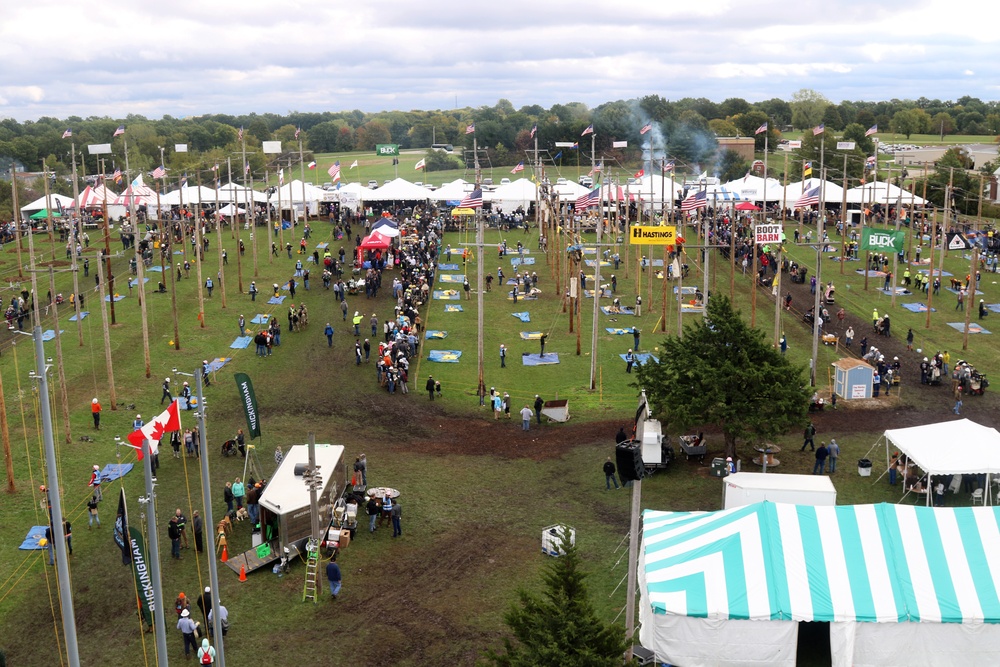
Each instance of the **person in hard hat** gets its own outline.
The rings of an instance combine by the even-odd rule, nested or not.
[[[162,387],[161,406],[164,400],[173,401],[173,398],[170,389],[170,383],[171,381],[169,377],[168,377],[163,380]]]
[[[205,386],[210,386],[210,369],[208,360],[203,360],[202,365],[203,381]]]
[[[141,417],[141,414],[137,414],[133,422],[133,430],[139,430],[145,425]]]
[[[177,624],[177,629],[182,632],[184,650],[186,659],[190,656],[192,650],[197,648],[196,639],[195,640],[196,624],[192,619],[189,609],[183,609]]]
[[[93,467],[92,475],[88,486],[93,487],[93,496],[99,503],[102,499],[101,487],[102,479],[99,465],[94,464]]]
[[[360,325],[363,318],[358,311],[355,311],[352,321],[354,328],[354,334],[356,337],[360,337]]]
[[[979,319],[981,320],[987,317],[988,313],[984,300],[980,299],[978,307]]]
[[[732,457],[726,457],[726,468],[728,474],[736,474],[736,467]]]
[[[92,416],[95,430],[100,428],[100,417],[102,408],[97,397],[92,399],[92,403],[91,407],[92,411]]]

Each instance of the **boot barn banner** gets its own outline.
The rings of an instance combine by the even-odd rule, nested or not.
[[[862,239],[861,250],[865,251],[886,252],[901,252],[904,246],[905,233],[901,231],[892,231],[878,230],[866,227],[862,231]]]

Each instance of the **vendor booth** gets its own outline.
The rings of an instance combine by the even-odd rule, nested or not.
[[[795,666],[800,622],[829,624],[831,663],[835,667],[881,667],[919,664],[962,667],[1000,664],[1000,571],[989,555],[1000,545],[1000,510],[992,507],[932,508],[908,505],[808,506],[764,502],[716,512],[681,512],[645,511],[638,569],[640,597],[640,642],[662,662],[690,667],[742,665]]]

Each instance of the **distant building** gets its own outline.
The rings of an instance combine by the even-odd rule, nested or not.
[[[751,163],[754,159],[755,139],[752,137],[717,137],[718,151],[720,156],[727,150],[733,151],[739,155],[741,159]]]

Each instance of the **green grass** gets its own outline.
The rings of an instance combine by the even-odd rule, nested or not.
[[[233,615],[227,650],[232,664],[243,664],[277,648],[306,647],[315,655],[351,655],[358,664],[471,664],[503,631],[501,616],[519,588],[538,584],[540,529],[560,521],[575,526],[599,614],[613,620],[624,605],[622,539],[627,531],[628,494],[604,491],[600,469],[613,435],[596,428],[560,455],[539,458],[472,455],[436,448],[436,434],[447,428],[502,445],[516,424],[493,426],[476,399],[475,301],[431,301],[424,315],[426,327],[450,332],[444,341],[421,341],[429,349],[462,349],[460,364],[430,364],[422,349],[410,398],[376,392],[371,367],[354,368],[352,337],[314,271],[311,292],[296,295],[309,305],[311,324],[305,333],[285,334],[271,359],[257,359],[252,350],[230,350],[238,315],[271,312],[285,325],[285,309],[235,293],[236,242],[226,230],[228,305],[223,310],[219,288],[206,304],[205,328],[199,327],[194,274],[177,285],[182,351],[173,351],[169,295],[148,295],[152,373],[145,377],[136,295],[117,303],[111,337],[119,402],[136,404],[136,410],[110,411],[97,297],[89,292],[81,348],[68,308],[60,311],[73,440],[64,444],[58,380],[52,381],[59,471],[66,514],[74,524],[73,582],[82,654],[95,664],[142,664],[143,646],[131,599],[132,580],[109,536],[117,485],[105,489],[101,531],[87,531],[84,509],[90,466],[115,461],[114,435],[126,435],[136,411],[147,418],[159,412],[159,386],[174,367],[192,372],[203,358],[235,357],[208,390],[208,446],[216,513],[222,509],[222,485],[243,472],[241,460],[220,458],[217,447],[244,422],[228,373],[247,371],[255,381],[265,436],[257,444],[265,474],[271,472],[273,447],[304,442],[311,431],[319,441],[345,444],[349,460],[364,450],[369,457],[372,482],[403,489],[405,540],[393,542],[382,529],[373,539],[363,531],[342,556],[346,592],[336,604],[301,605],[302,566],[283,579],[262,571],[241,585],[227,568],[220,569],[221,597]],[[545,257],[534,251],[542,299],[514,304],[503,299],[499,285],[486,297],[485,382],[513,395],[515,409],[535,395],[569,398],[574,421],[626,420],[634,409],[636,392],[617,355],[632,346],[631,337],[606,335],[607,315],[599,315],[598,392],[589,391],[590,299],[583,301],[580,357]],[[35,367],[28,338],[16,337],[17,347],[0,357],[18,493],[4,497],[5,520],[0,530],[0,622],[22,630],[0,638],[0,645],[17,664],[58,661],[54,627],[59,619],[53,574],[43,553],[16,550],[29,525],[45,523],[37,488],[44,476],[35,401],[27,371]],[[719,508],[723,484],[700,466],[683,462],[645,482],[643,507],[686,510]],[[840,438],[842,471],[834,475],[841,503],[896,501],[894,489],[854,474],[854,461],[868,452],[878,433],[856,433]],[[165,449],[157,488],[160,517],[181,506],[188,515],[202,504],[194,460],[174,461]],[[922,318],[898,307],[892,311],[897,337],[912,325],[922,346],[957,348],[962,335],[942,324],[951,319],[954,297],[943,290],[929,331],[922,330]],[[163,557],[166,604],[181,590],[193,596],[207,582],[207,565],[191,552],[179,563]],[[824,276],[835,276],[839,304],[866,317],[874,301],[882,311],[890,299],[865,292],[851,262],[843,279],[835,262],[824,261]],[[645,311],[641,318],[620,317],[615,326],[639,325],[644,350],[658,345],[653,330],[661,312],[660,282],[639,271]],[[551,331],[547,350],[560,353],[559,366],[521,367],[520,352],[538,350],[538,342],[519,339],[521,330]],[[266,233],[257,234],[260,288],[290,278],[294,259],[268,260]],[[780,472],[809,472],[813,457],[795,451],[801,442],[794,432],[777,442],[784,447]],[[784,316],[792,359],[805,366],[809,357],[808,331]],[[971,337],[969,357],[990,373],[999,370],[988,337]],[[624,303],[635,300],[635,250],[617,274]],[[444,400],[430,409],[419,387],[429,372],[444,382]],[[714,256],[709,275],[713,293],[729,294],[728,265]],[[133,521],[138,521],[142,480],[137,470],[124,479]],[[382,317],[392,309],[388,296],[374,302],[353,296],[349,307]],[[482,260],[491,272],[500,264],[511,274],[509,261],[498,262],[494,246],[501,233],[490,231]],[[774,306],[759,293],[756,324],[771,336]],[[93,432],[87,407],[95,394],[106,404],[100,433]],[[16,254],[9,245],[2,254],[0,278],[16,277]],[[747,282],[737,277],[735,299],[749,318]],[[212,234],[205,275],[217,271],[216,234]],[[171,659],[178,659],[180,642],[171,622],[167,641]],[[254,274],[250,246],[242,264],[244,290]],[[337,330],[334,348],[329,350],[321,330],[328,319]],[[564,427],[552,424],[537,432],[540,447]],[[230,543],[233,552],[249,547],[249,536],[241,529]],[[315,242],[331,240],[327,223],[314,222]],[[961,260],[952,253],[944,268],[964,276]],[[820,370],[836,358],[834,349],[821,347]],[[499,343],[509,345],[508,368],[499,369]],[[457,249],[468,237],[450,232],[443,241]],[[671,306],[666,319],[667,332],[677,331],[677,313]],[[686,284],[703,284],[696,261],[689,260],[693,271]],[[987,301],[997,301],[998,289],[984,276]],[[529,310],[533,322],[523,325],[509,313]],[[462,303],[466,312],[444,314],[444,303]],[[792,247],[792,257],[808,262],[811,250]],[[69,277],[59,273],[57,291],[69,292]],[[124,259],[118,259],[115,274],[125,276]],[[514,231],[505,236],[512,245],[522,234]],[[46,353],[54,357],[56,342],[47,342]],[[524,243],[533,250],[537,239],[531,234]],[[90,289],[94,277],[80,280]]]

